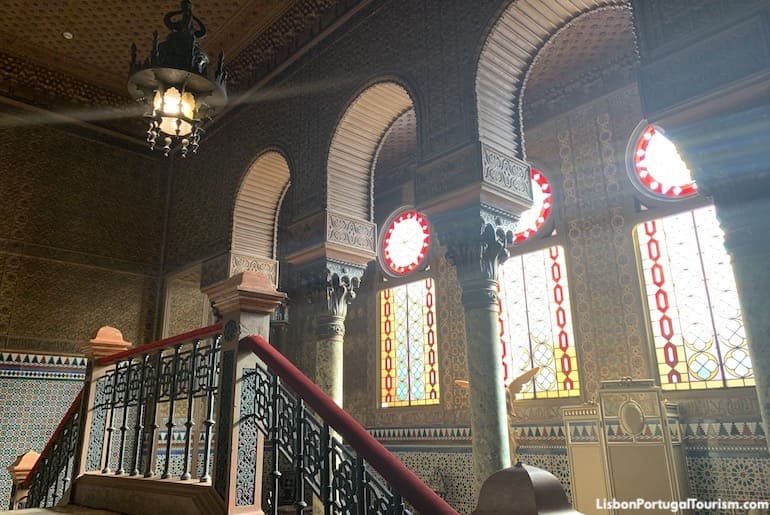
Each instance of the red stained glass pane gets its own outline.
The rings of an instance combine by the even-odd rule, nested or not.
[[[427,280],[410,283],[382,291],[380,296],[381,314],[382,390],[381,403],[382,407],[434,404],[439,402],[438,363],[436,344],[433,280]]]
[[[636,143],[633,156],[634,171],[638,180],[646,190],[656,195],[666,198],[683,198],[691,196],[697,193],[697,187],[687,166],[681,158],[674,144],[654,127],[650,125],[642,133]]]
[[[723,245],[724,235],[719,226],[713,206],[671,216],[636,226],[652,334],[654,338],[660,379],[664,389],[719,388],[729,386],[749,386],[754,384],[754,376],[731,264]]]
[[[508,259],[502,268],[500,284],[499,318],[504,371],[508,382],[534,367],[540,367],[538,374],[522,391],[521,398],[553,398],[579,395],[579,378],[574,349],[571,344],[573,331],[563,250],[557,246]]]
[[[526,211],[522,213],[516,227],[518,231],[514,236],[514,243],[520,243],[535,234],[543,225],[550,215],[552,207],[552,195],[551,188],[544,174],[535,169],[531,169],[530,176],[531,176],[533,192],[533,205]]]

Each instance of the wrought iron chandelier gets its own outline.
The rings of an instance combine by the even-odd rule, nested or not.
[[[182,157],[186,157],[188,151],[196,152],[199,145],[202,121],[210,118],[225,106],[227,99],[225,83],[228,75],[223,68],[223,52],[219,53],[218,61],[213,75],[209,73],[209,59],[198,43],[206,34],[206,28],[200,19],[193,15],[193,3],[188,0],[182,0],[180,10],[167,13],[164,17],[164,23],[170,31],[165,41],[159,43],[158,32],[154,31],[152,48],[149,57],[141,62],[137,60],[137,46],[132,42],[128,86],[129,93],[138,101],[146,103],[148,110],[145,116],[150,120],[146,139],[152,150],[159,146],[167,157],[172,148],[179,145]]]

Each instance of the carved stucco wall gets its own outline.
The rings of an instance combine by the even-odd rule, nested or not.
[[[160,245],[165,197],[165,176],[163,163],[54,128],[12,126],[0,129],[0,348],[23,350],[32,349],[61,352],[78,352],[80,343],[102,325],[112,325],[121,329],[128,341],[148,341],[154,334],[157,285],[156,275],[160,267]],[[9,113],[7,121],[19,120]]]
[[[418,2],[375,1],[316,50],[293,66],[271,85],[269,93],[239,107],[217,123],[208,134],[196,159],[175,160],[165,268],[171,270],[227,250],[234,202],[240,179],[256,156],[268,148],[279,148],[287,153],[294,175],[284,204],[290,204],[287,225],[301,220],[325,207],[327,154],[336,126],[349,103],[370,83],[396,76],[414,92],[421,133],[420,156],[438,156],[475,139],[473,88],[474,62],[488,26],[503,2],[486,0],[470,3],[463,0],[445,0],[438,9]],[[304,236],[288,230],[283,237],[298,240]]]
[[[567,250],[567,269],[572,300],[575,332],[584,398],[591,399],[596,395],[600,380],[618,379],[622,376],[651,377],[644,335],[642,308],[631,223],[628,219],[634,212],[634,190],[626,175],[625,150],[632,131],[642,118],[636,87],[628,87],[584,105],[528,131],[526,135],[528,157],[548,176],[555,192],[556,230]]]
[[[208,299],[201,291],[201,281],[200,266],[198,265],[189,269],[170,276],[166,278],[165,285],[162,338],[176,335],[196,329],[207,326],[212,319],[211,309]]]

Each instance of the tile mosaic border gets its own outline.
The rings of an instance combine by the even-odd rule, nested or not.
[[[15,352],[0,352],[0,377],[16,379],[47,379],[73,381],[83,381],[85,377],[87,358],[75,356],[63,356],[46,354]]]

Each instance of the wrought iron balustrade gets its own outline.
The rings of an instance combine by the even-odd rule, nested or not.
[[[70,483],[75,453],[77,445],[83,390],[81,390],[75,398],[24,482],[20,485],[20,490],[28,490],[27,497],[11,508],[51,507],[55,505],[64,495]],[[15,498],[15,486],[10,499]]]
[[[264,339],[258,336],[250,336],[242,341],[268,366],[244,370],[240,421],[251,431],[241,431],[241,439],[256,438],[255,432],[260,431],[271,445],[274,454],[271,489],[267,497],[269,514],[277,515],[282,473],[278,465],[279,453],[292,464],[295,488],[294,505],[298,514],[315,495],[323,504],[325,514],[384,515],[410,513],[405,506],[405,501],[421,513],[442,514],[457,514],[454,510],[378,442],[354,419],[334,402]],[[238,480],[247,485],[251,478],[246,469],[254,466],[239,457]],[[246,450],[255,447],[257,443],[241,441],[238,448]],[[248,495],[249,488],[238,488],[239,495]]]
[[[440,515],[457,513],[284,357],[260,336],[222,340],[222,324],[218,324],[89,362],[86,383],[22,487],[30,490],[25,507],[49,507],[61,500],[72,481],[84,472],[162,479],[197,480],[212,484],[226,513],[267,503],[270,514],[278,515],[281,480],[280,458],[290,461],[294,510],[298,513],[316,499],[324,504],[324,514],[410,514],[407,505],[422,513]],[[273,452],[268,495],[262,495],[264,441]],[[78,500],[77,486],[73,495]]]
[[[95,397],[85,470],[100,470],[105,474],[184,479],[197,478],[204,483],[211,480],[212,453],[214,448],[215,402],[219,383],[220,326],[216,325],[184,334],[98,360],[98,365],[111,367],[94,383]]]

